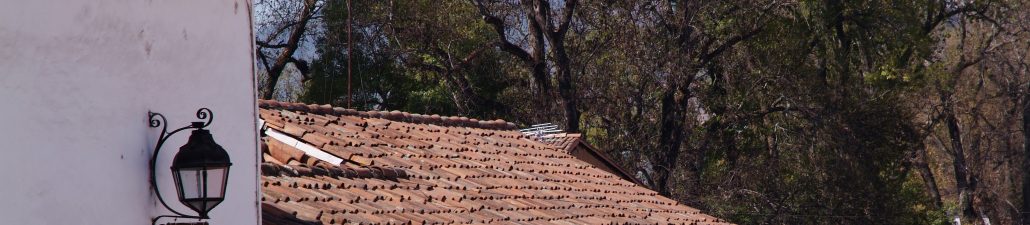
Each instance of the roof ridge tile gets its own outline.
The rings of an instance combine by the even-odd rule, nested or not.
[[[513,130],[517,128],[515,124],[502,119],[488,120],[482,120],[460,116],[455,116],[425,115],[421,114],[404,112],[396,110],[390,111],[361,111],[339,107],[335,107],[328,104],[321,105],[292,102],[284,102],[273,100],[263,100],[258,100],[258,108],[267,109],[279,109],[307,113],[338,116],[354,116],[366,118],[378,118],[388,120],[401,122],[431,124],[443,126],[463,127],[500,130]]]

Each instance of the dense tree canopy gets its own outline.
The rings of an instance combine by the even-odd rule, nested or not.
[[[432,1],[260,0],[256,2],[261,97],[345,106],[366,110],[394,110],[508,120],[524,126],[550,122],[580,133],[657,191],[706,212],[742,224],[946,224],[958,219],[964,223],[1030,224],[1030,53],[1030,5],[1016,0],[962,1],[958,0],[704,1],[577,1],[573,0],[465,1]]]

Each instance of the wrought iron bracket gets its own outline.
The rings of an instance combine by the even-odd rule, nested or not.
[[[175,210],[168,205],[163,198],[156,180],[156,164],[159,153],[166,140],[173,135],[181,131],[189,129],[201,129],[210,125],[213,120],[213,112],[207,108],[199,108],[196,113],[196,117],[202,121],[193,122],[186,126],[168,132],[167,120],[162,114],[153,112],[148,112],[149,122],[149,127],[154,128],[161,127],[161,132],[154,149],[153,154],[149,162],[150,170],[150,183],[160,203],[169,211],[175,215],[160,215],[152,219],[152,225],[156,225],[158,220],[162,218],[175,218],[198,219],[210,219],[205,216],[191,215],[185,214]]]

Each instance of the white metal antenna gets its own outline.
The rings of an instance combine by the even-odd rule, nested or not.
[[[560,129],[559,130],[557,125],[550,123],[539,124],[533,125],[529,128],[521,129],[519,131],[526,135],[534,137],[539,139],[543,138],[548,135],[552,134],[561,133],[564,131]],[[548,142],[550,140],[540,140],[544,142]]]

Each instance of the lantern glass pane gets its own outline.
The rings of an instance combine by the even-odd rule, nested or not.
[[[227,171],[227,167],[217,167],[215,168],[209,168],[207,172],[206,191],[207,191],[206,196],[208,198],[222,198],[224,193],[224,189],[226,179]]]
[[[202,198],[204,183],[204,179],[203,172],[205,171],[200,168],[183,168],[178,171],[179,175],[180,187],[180,198],[187,199]]]

